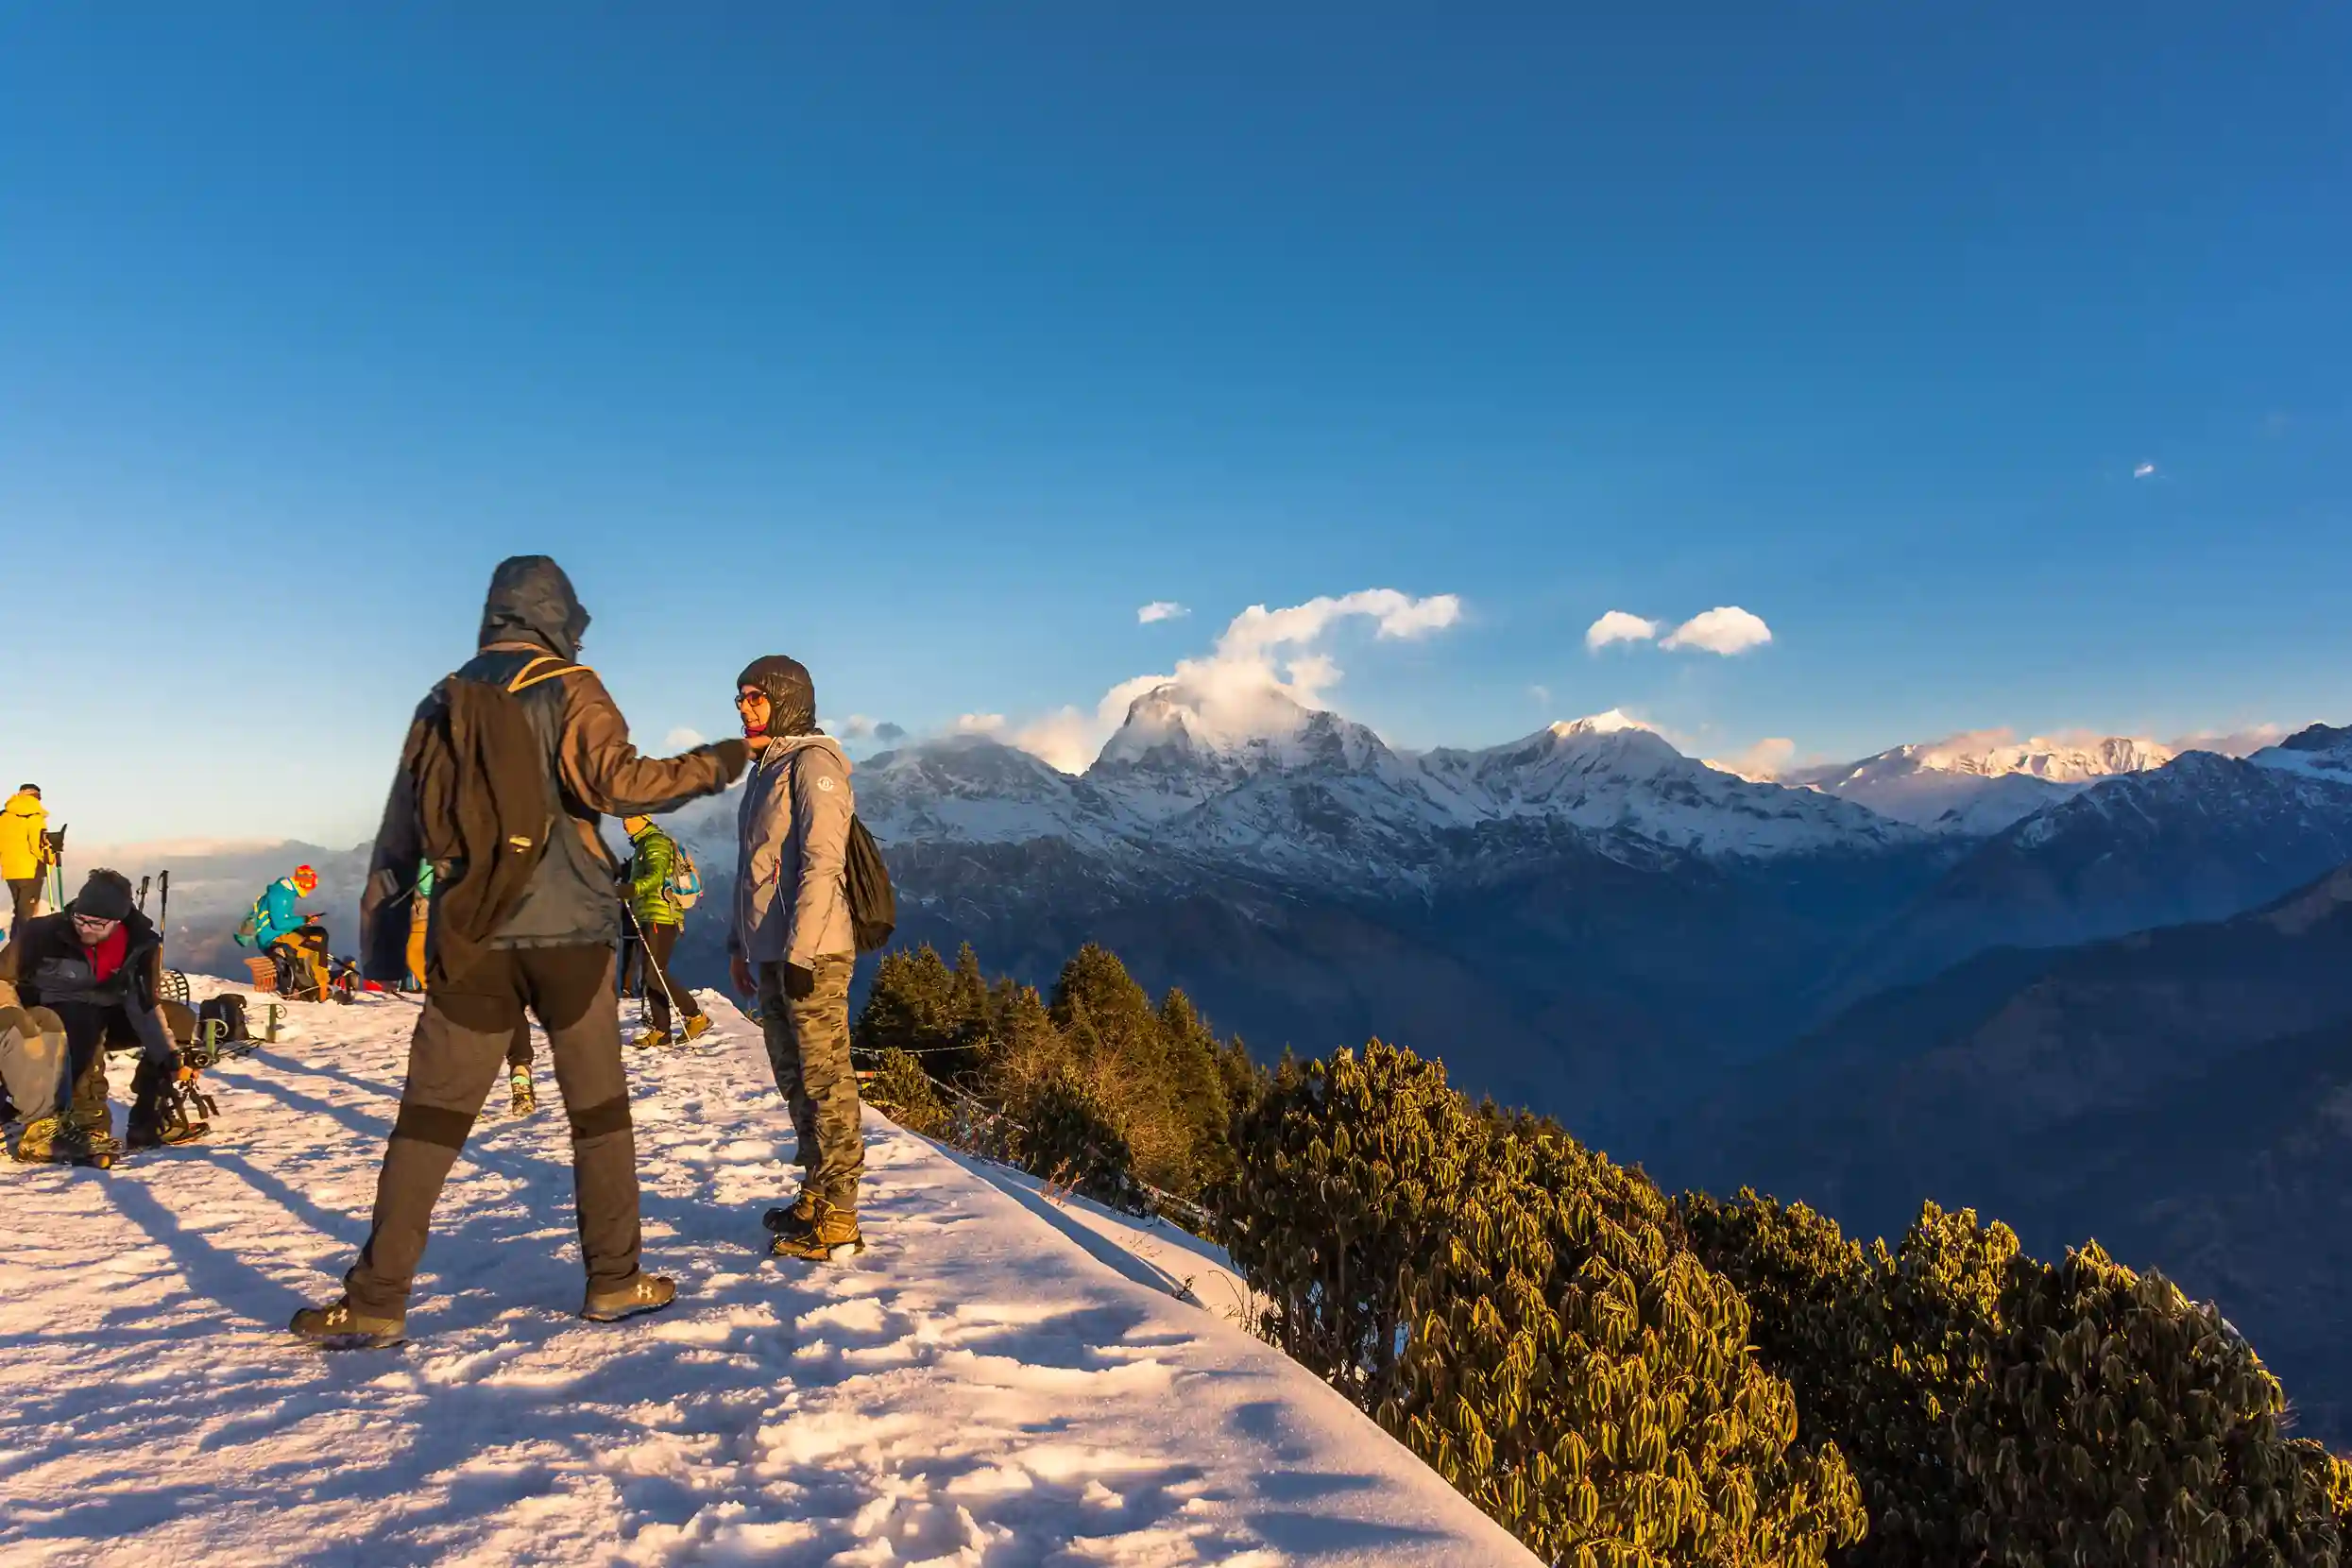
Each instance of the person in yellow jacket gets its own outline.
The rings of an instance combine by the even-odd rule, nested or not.
[[[0,877],[6,879],[12,901],[10,932],[34,914],[41,897],[43,881],[50,861],[46,832],[47,816],[38,785],[24,783],[0,810]]]

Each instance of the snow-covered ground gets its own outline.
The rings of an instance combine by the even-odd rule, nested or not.
[[[1320,1381],[1236,1326],[1244,1289],[1205,1243],[1043,1193],[1032,1180],[949,1153],[867,1113],[866,1253],[851,1264],[810,1267],[767,1258],[758,1213],[789,1186],[791,1140],[752,1025],[713,996],[714,1032],[690,1048],[632,1054],[648,1266],[678,1277],[683,1298],[669,1313],[615,1327],[583,1323],[565,1121],[542,1054],[538,1114],[507,1117],[503,1084],[444,1195],[404,1349],[328,1356],[289,1340],[281,1326],[296,1305],[329,1295],[361,1237],[398,1092],[412,1003],[376,997],[349,1008],[294,1005],[281,1042],[211,1075],[222,1113],[210,1140],[129,1159],[111,1172],[0,1167],[0,1563],[270,1564],[751,1562],[783,1564],[1485,1564],[1533,1559]]]

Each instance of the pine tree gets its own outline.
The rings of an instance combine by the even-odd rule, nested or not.
[[[1135,1174],[1154,1185],[1183,1191],[1194,1186],[1194,1136],[1172,1079],[1167,1038],[1149,996],[1113,954],[1089,943],[1065,965],[1054,990],[1049,1014],[1070,1047],[1076,1078],[1133,1154]]]
[[[1164,997],[1159,1014],[1164,1056],[1177,1106],[1189,1129],[1191,1147],[1190,1172],[1180,1191],[1191,1193],[1228,1175],[1234,1163],[1230,1136],[1231,1111],[1217,1038],[1181,989],[1171,988]]]
[[[861,1052],[877,1054],[891,1049],[923,1052],[955,1044],[953,997],[954,979],[936,952],[928,943],[912,952],[901,950],[886,953],[878,965],[866,1003],[852,1030],[853,1046]]]

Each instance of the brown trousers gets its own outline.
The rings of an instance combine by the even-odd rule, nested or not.
[[[412,1039],[407,1079],[381,1172],[370,1236],[344,1283],[353,1305],[368,1315],[401,1316],[425,1248],[433,1208],[528,1010],[547,1030],[555,1076],[571,1121],[577,1223],[588,1282],[598,1289],[622,1285],[638,1273],[641,1233],[633,1132],[612,987],[612,950],[599,946],[497,950],[470,975],[429,994]]]

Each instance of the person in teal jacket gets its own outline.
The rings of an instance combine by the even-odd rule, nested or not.
[[[651,1027],[636,1039],[639,1047],[672,1044],[672,1000],[685,1013],[684,1038],[696,1039],[710,1027],[692,991],[679,988],[669,978],[668,962],[682,930],[685,912],[670,887],[680,855],[674,841],[647,816],[632,816],[623,821],[634,850],[629,867],[630,934],[642,955],[646,1014]]]
[[[306,863],[268,885],[255,901],[249,918],[252,929],[249,938],[242,930],[239,937],[276,962],[280,993],[299,1000],[326,1000],[331,994],[327,959],[328,934],[300,906],[317,892],[317,876]]]

